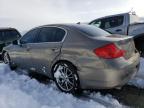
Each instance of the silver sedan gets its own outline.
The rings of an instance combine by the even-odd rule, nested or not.
[[[27,33],[16,43],[12,45],[8,46],[3,49],[3,59],[5,63],[10,65],[11,68],[18,67],[24,69],[29,70],[45,75],[51,79],[54,80],[57,86],[61,91],[69,93],[75,93],[82,89],[107,89],[120,87],[129,81],[136,73],[138,71],[140,58],[138,53],[136,49],[132,38],[127,36],[116,35],[112,35],[105,31],[93,26],[81,24],[54,24],[52,25],[48,25],[37,27],[31,30]]]

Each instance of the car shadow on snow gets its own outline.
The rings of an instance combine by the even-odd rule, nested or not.
[[[31,78],[33,78],[37,80],[39,82],[44,84],[48,84],[50,81],[51,80],[47,77],[41,74],[39,74],[35,72],[29,72],[28,76]]]

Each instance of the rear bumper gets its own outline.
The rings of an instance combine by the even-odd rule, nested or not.
[[[105,66],[105,68],[83,68],[84,71],[79,73],[80,77],[81,88],[82,87],[84,89],[105,89],[114,88],[122,86],[128,82],[131,78],[135,76],[139,69],[139,64],[140,58],[138,53],[133,56],[133,57],[128,60],[123,59],[125,58],[120,58],[113,61],[109,61],[112,63],[107,63],[105,60],[106,64],[110,64],[112,66]],[[115,65],[112,64],[114,63]]]

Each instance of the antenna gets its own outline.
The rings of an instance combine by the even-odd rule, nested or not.
[[[133,6],[130,11],[131,12],[135,11],[133,9]]]
[[[136,15],[136,13],[133,8],[133,6],[129,12],[130,14],[135,15]]]

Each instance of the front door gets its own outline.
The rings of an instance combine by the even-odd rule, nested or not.
[[[30,49],[32,49],[32,45],[35,43],[36,37],[37,36],[39,31],[37,30],[39,29],[34,29],[24,35],[20,40],[20,44],[18,45],[14,45],[14,47],[11,52],[11,55],[14,62],[16,64],[21,68],[27,69],[32,68],[33,64],[31,60],[32,60],[31,57],[32,50]]]

